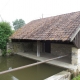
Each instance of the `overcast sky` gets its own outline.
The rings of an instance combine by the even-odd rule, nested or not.
[[[67,13],[78,11],[80,11],[80,0],[0,0],[0,16],[1,14],[0,20],[1,22],[1,16],[3,20],[6,21],[10,22],[10,23],[16,19],[20,19],[20,18],[22,19],[27,23],[35,19],[38,19],[42,17],[42,13],[43,15],[43,17],[48,17],[62,14]]]

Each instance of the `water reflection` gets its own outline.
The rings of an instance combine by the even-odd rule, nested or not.
[[[11,75],[12,76],[12,80],[20,80],[15,77]],[[9,67],[9,70],[13,69],[11,68],[13,67]]]
[[[12,80],[20,80],[16,78],[17,77],[12,76]]]

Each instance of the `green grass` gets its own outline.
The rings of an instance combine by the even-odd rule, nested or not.
[[[78,76],[72,79],[73,80],[80,80],[80,73]]]

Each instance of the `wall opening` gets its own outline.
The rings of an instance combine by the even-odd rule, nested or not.
[[[51,45],[50,41],[45,41],[45,52],[47,53],[51,53]]]

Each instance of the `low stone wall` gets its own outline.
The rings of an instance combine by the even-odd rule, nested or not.
[[[26,43],[28,42],[13,42],[8,44],[10,48],[11,48],[13,53],[22,52],[36,52],[37,50],[37,45],[34,41],[34,43],[30,42]]]
[[[71,56],[72,51],[72,47],[75,45],[65,44],[63,44],[51,43],[51,53],[55,55],[55,56],[59,56],[66,55],[67,54]]]
[[[63,71],[50,77],[46,79],[43,80],[71,80],[71,73],[66,71]]]

